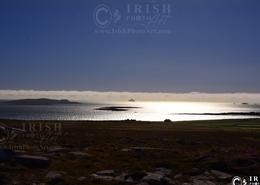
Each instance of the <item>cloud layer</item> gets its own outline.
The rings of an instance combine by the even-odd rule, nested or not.
[[[89,102],[100,102],[123,101],[127,101],[132,98],[138,101],[192,101],[215,102],[225,102],[240,103],[244,102],[253,103],[260,103],[260,93],[200,93],[196,92],[186,93],[157,93],[135,92],[108,92],[86,91],[48,91],[26,90],[0,90],[0,99],[3,100],[12,99],[35,98],[44,98],[63,99],[67,99],[76,101]]]

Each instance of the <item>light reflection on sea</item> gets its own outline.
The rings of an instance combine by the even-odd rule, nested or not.
[[[0,105],[0,119],[12,119],[35,120],[121,120],[132,119],[146,121],[162,121],[166,119],[170,119],[173,121],[208,120],[221,119],[234,119],[257,118],[257,116],[241,115],[191,115],[194,114],[213,113],[242,112],[260,112],[260,106],[254,106],[238,104],[226,103],[189,102],[115,102],[117,103],[98,104],[94,103],[90,104],[70,105],[42,106],[8,105]],[[126,111],[95,110],[98,108],[103,107],[109,107],[111,106],[121,106],[140,107],[138,108],[131,108]]]

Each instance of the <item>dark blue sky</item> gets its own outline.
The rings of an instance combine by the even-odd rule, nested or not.
[[[171,17],[164,26],[171,30],[172,34],[98,34],[93,31],[97,29],[93,17],[93,13],[96,7],[102,3],[121,9],[134,0],[114,0],[108,1],[85,0],[0,0],[0,89],[25,89],[48,90],[89,90],[112,91],[181,92],[260,92],[260,0],[173,0],[165,1],[171,4]]]

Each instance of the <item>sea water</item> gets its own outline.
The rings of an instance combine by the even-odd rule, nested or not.
[[[129,119],[145,121],[162,121],[168,119],[174,121],[209,120],[222,119],[235,119],[258,118],[260,116],[252,115],[244,115],[240,113],[260,112],[260,105],[255,105],[226,103],[195,102],[194,102],[112,102],[108,103],[84,103],[76,105],[8,105],[0,104],[0,119],[11,119],[34,120],[125,120]],[[110,106],[125,107],[133,107],[124,111],[98,110],[98,108],[105,107],[112,107]],[[235,115],[221,114],[223,113],[238,113]],[[217,114],[219,115],[206,115],[209,113]]]

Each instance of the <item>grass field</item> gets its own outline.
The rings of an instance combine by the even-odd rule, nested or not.
[[[16,181],[21,184],[30,184],[37,182],[48,184],[67,184],[71,185],[80,184],[139,184],[134,182],[125,182],[114,180],[104,180],[93,177],[94,173],[104,170],[114,170],[115,174],[129,173],[152,172],[159,168],[169,169],[171,172],[166,176],[176,184],[181,184],[186,183],[195,184],[196,179],[204,182],[209,181],[216,184],[226,184],[230,183],[232,178],[222,178],[216,175],[211,175],[211,179],[201,180],[199,176],[210,176],[209,173],[213,170],[219,171],[232,176],[238,175],[242,176],[253,175],[259,175],[260,169],[260,119],[252,119],[250,120],[229,120],[207,121],[179,122],[166,123],[160,122],[116,121],[97,122],[83,121],[33,121],[1,120],[0,122],[11,127],[20,128],[23,124],[28,125],[32,124],[39,125],[39,124],[46,125],[61,124],[61,135],[54,141],[48,142],[48,147],[41,151],[37,147],[39,143],[38,140],[28,137],[18,137],[8,143],[2,144],[1,148],[11,148],[12,146],[23,145],[24,151],[16,151],[17,155],[26,154],[40,156],[44,156],[50,159],[50,163],[48,167],[44,168],[33,168],[22,165],[13,160],[9,161],[2,161],[0,168],[0,177],[7,180]],[[57,180],[53,181],[47,178],[46,174],[55,171],[64,174]],[[165,184],[165,182],[154,182],[148,184]],[[80,177],[85,177],[84,180],[80,181]]]

